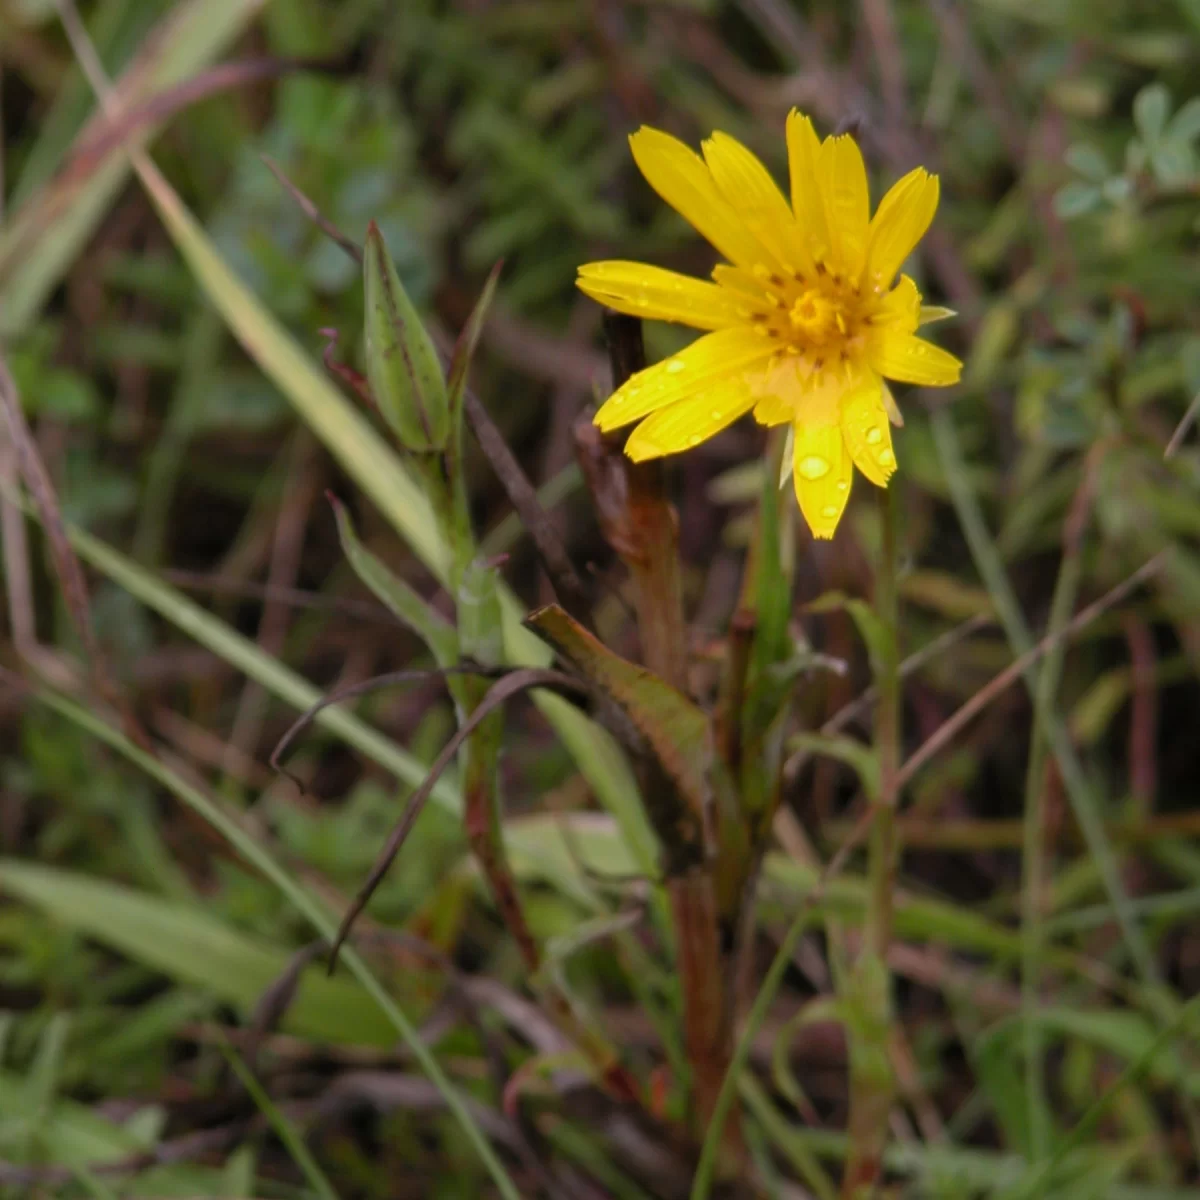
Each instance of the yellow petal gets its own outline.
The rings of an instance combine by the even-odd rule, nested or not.
[[[853,472],[851,459],[846,450],[840,427],[836,424],[814,426],[798,421],[794,428],[793,475],[795,489],[800,508],[815,538],[822,539],[832,538],[849,498]]]
[[[875,380],[843,396],[841,415],[841,430],[849,453],[855,466],[873,483],[886,488],[889,478],[897,467],[887,415],[884,407],[880,382]]]
[[[916,168],[898,181],[884,196],[870,225],[864,282],[882,289],[888,287],[896,273],[927,231],[938,205],[939,181],[937,176],[928,174],[923,168]]]
[[[825,263],[831,253],[831,238],[827,225],[818,172],[819,141],[810,119],[793,109],[787,119],[786,132],[792,205],[798,228],[807,241],[811,256],[815,262]]]
[[[680,353],[634,375],[601,406],[593,421],[605,432],[628,424],[660,409],[724,382],[742,378],[747,370],[766,363],[772,352],[773,343],[761,334],[745,327],[733,327],[708,334],[700,338]]]
[[[750,314],[744,303],[736,301],[729,291],[713,284],[652,266],[627,261],[607,261],[580,265],[577,286],[588,296],[618,311],[643,318],[677,322],[701,329],[712,330],[746,322]]]
[[[761,366],[747,373],[745,379],[755,398],[754,418],[760,425],[773,426],[792,422],[796,419],[797,407],[803,386],[799,368],[801,361],[798,356],[779,352]]]
[[[862,273],[866,252],[869,216],[869,195],[865,166],[861,152],[853,137],[847,134],[828,138],[821,146],[818,168],[827,224],[832,242],[832,266],[856,282]]]
[[[943,349],[912,334],[885,328],[872,331],[868,338],[867,356],[870,366],[885,378],[927,386],[944,386],[959,382],[962,364],[956,357]]]
[[[762,260],[763,249],[719,191],[709,169],[702,159],[678,139],[655,129],[644,127],[630,137],[632,153],[639,168],[653,189],[731,262],[751,265]]]
[[[811,269],[812,261],[791,210],[768,171],[757,157],[738,141],[726,134],[716,132],[703,145],[704,158],[723,197],[739,214],[750,231],[778,263],[790,271]]]
[[[881,396],[884,407],[891,424],[897,427],[904,427],[903,415],[886,380],[880,379]]]
[[[877,328],[887,326],[905,333],[913,333],[918,326],[921,307],[921,297],[913,280],[904,274],[893,288],[878,299],[869,319],[870,324]]]
[[[742,381],[734,381],[660,409],[639,424],[626,443],[625,452],[629,458],[639,461],[676,453],[695,447],[718,433],[748,412],[754,403],[754,397]]]

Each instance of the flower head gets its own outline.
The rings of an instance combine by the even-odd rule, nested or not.
[[[626,454],[638,461],[693,448],[749,412],[763,425],[791,424],[794,431],[793,474],[798,502],[815,537],[832,538],[849,498],[854,466],[878,486],[886,486],[896,464],[888,421],[901,422],[886,379],[937,387],[958,382],[962,364],[952,355],[915,335],[920,324],[949,313],[924,306],[912,278],[896,274],[932,221],[938,200],[938,179],[919,167],[897,181],[870,217],[867,177],[861,150],[848,134],[819,140],[809,119],[793,111],[786,122],[792,199],[790,207],[761,162],[735,139],[717,132],[703,144],[703,159],[674,137],[645,127],[630,138],[634,158],[650,185],[727,259],[713,269],[711,283],[635,262],[607,261],[580,266],[578,285],[587,295],[621,312],[710,331],[680,353],[633,376],[596,412],[595,423],[606,431],[640,421],[626,443]]]

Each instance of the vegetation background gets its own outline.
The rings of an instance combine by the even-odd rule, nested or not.
[[[578,263],[615,256],[707,273],[712,254],[636,176],[625,137],[642,122],[697,140],[718,128],[746,142],[784,179],[783,120],[799,106],[826,132],[853,122],[869,157],[874,193],[918,162],[942,175],[942,207],[916,268],[927,296],[959,311],[937,334],[968,366],[949,394],[900,396],[901,618],[905,755],[921,750],[904,795],[891,968],[897,1013],[883,1043],[897,1084],[884,1189],[893,1196],[1058,1196],[1163,1200],[1200,1194],[1200,1030],[1191,1001],[1200,984],[1200,436],[1184,420],[1200,397],[1200,4],[1193,0],[232,0],[95,0],[78,13],[126,114],[116,131],[101,116],[56,2],[0,0],[0,336],[6,363],[0,724],[0,1195],[272,1197],[687,1196],[694,1182],[678,1041],[680,993],[630,802],[523,701],[507,715],[503,776],[510,852],[528,916],[554,973],[616,1043],[650,1100],[622,1106],[593,1086],[547,1016],[466,852],[454,778],[442,784],[370,907],[358,975],[297,956],[358,890],[407,794],[454,729],[442,684],[405,681],[329,711],[292,746],[285,777],[268,764],[279,737],[320,692],[429,662],[425,649],[354,577],[324,493],[349,504],[364,545],[443,610],[427,524],[334,363],[362,368],[362,273],[270,170],[271,163],[355,242],[377,221],[409,292],[439,335],[462,328],[495,261],[505,262],[471,376],[599,599],[597,622],[613,647],[636,657],[622,567],[599,533],[572,456],[572,425],[607,385],[598,307],[573,291]],[[728,1194],[834,1195],[847,1142],[847,1045],[829,960],[864,920],[864,865],[853,852],[814,895],[817,874],[851,834],[869,743],[858,740],[871,668],[851,615],[819,596],[871,597],[881,534],[865,485],[831,545],[796,531],[793,633],[810,656],[795,688],[797,728],[782,827],[760,890],[756,987],[798,911],[805,920],[751,1038],[739,1089],[747,1157]],[[672,465],[696,688],[709,688],[734,605],[762,469],[760,432],[745,423]],[[550,598],[531,547],[488,460],[468,442],[473,512],[485,546],[526,608]],[[396,1023],[412,1026],[468,1106],[455,1112]],[[46,473],[40,490],[16,451],[26,422]],[[163,175],[130,170],[125,138],[144,141]],[[679,329],[649,326],[652,360],[683,344]],[[1052,639],[1041,673],[1023,653],[1044,634]]]

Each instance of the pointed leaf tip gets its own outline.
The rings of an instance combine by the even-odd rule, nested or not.
[[[442,451],[449,439],[451,425],[445,380],[436,350],[401,282],[376,222],[370,222],[364,249],[365,333],[367,376],[377,406],[405,448],[416,453]]]

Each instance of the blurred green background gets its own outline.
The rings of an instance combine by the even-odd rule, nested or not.
[[[1020,686],[1002,690],[909,787],[895,957],[902,1077],[889,1186],[895,1196],[1024,1195],[1032,1145],[1061,1148],[1066,1166],[1038,1195],[1156,1199],[1195,1195],[1200,1053],[1195,1025],[1161,1054],[1161,1013],[1200,987],[1200,432],[1180,427],[1200,387],[1200,4],[1193,0],[404,0],[97,0],[79,13],[141,136],[218,256],[309,356],[361,368],[361,274],[268,170],[264,155],[353,240],[378,221],[409,292],[440,332],[459,330],[495,261],[505,265],[472,380],[596,585],[610,643],[633,653],[619,567],[601,539],[573,465],[571,430],[606,378],[597,307],[572,288],[577,263],[632,258],[706,275],[713,254],[637,177],[625,138],[644,122],[697,142],[715,128],[742,139],[784,180],[784,117],[798,106],[825,132],[854,123],[868,158],[874,195],[917,163],[941,173],[942,206],[915,270],[927,299],[958,310],[936,335],[967,362],[962,385],[940,396],[901,395],[905,654],[972,620],[972,635],[929,657],[905,684],[909,751],[1011,661],[1001,577],[1036,637],[1047,629],[1057,577],[1086,605],[1167,550],[1147,584],[1081,630],[1065,657],[1056,708],[1082,769],[1074,782],[1045,765],[1047,950],[1041,1012],[1051,1110],[1029,1111],[1019,1072],[1022,831],[1031,700]],[[378,1010],[349,975],[310,971],[281,1022],[250,1042],[255,1006],[313,932],[293,903],[185,803],[180,788],[208,797],[312,895],[337,908],[358,888],[399,808],[396,755],[428,763],[454,727],[440,686],[402,684],[353,704],[357,720],[307,733],[290,759],[304,792],[268,767],[270,752],[310,693],[426,661],[418,642],[369,597],[344,563],[325,490],[348,502],[371,549],[429,596],[438,586],[300,400],[252,357],[262,329],[216,308],[104,124],[51,0],[0,0],[0,339],[30,426],[88,573],[91,617],[114,680],[160,749],[159,770],[87,724],[106,720],[40,525],[5,504],[0,703],[0,1195],[463,1197],[494,1194],[474,1151]],[[422,937],[454,966],[389,942],[371,963],[473,1105],[524,1195],[686,1196],[688,1148],[590,1091],[526,997],[516,951],[477,886],[454,812],[432,805],[370,909],[372,925]],[[503,776],[529,915],[568,978],[648,1080],[661,1069],[678,1002],[660,927],[644,925],[633,961],[612,934],[645,891],[623,879],[638,861],[550,728],[526,705],[508,718]],[[833,1163],[845,1152],[845,1043],[832,1020],[786,1024],[828,988],[820,920],[862,912],[861,878],[852,865],[825,898],[756,1044],[749,1138],[760,1194],[816,1195],[807,1157]],[[746,422],[672,467],[699,671],[733,610],[762,441]],[[815,730],[869,683],[866,656],[845,613],[809,614],[802,606],[827,591],[867,593],[880,533],[864,487],[832,546],[799,537],[796,631],[848,669],[808,676],[798,703]],[[828,757],[798,772],[785,799],[821,861],[844,839],[854,772]],[[472,442],[475,520],[528,606],[549,596],[503,491]],[[764,968],[814,865],[777,854],[761,902]],[[1122,882],[1147,953],[1131,963],[1103,884],[1108,869]],[[1107,859],[1078,836],[1071,788],[1085,797]],[[691,337],[674,327],[649,326],[652,360]],[[1067,1133],[1120,1076],[1122,1088],[1068,1146]],[[242,1085],[228,1057],[252,1062],[259,1086]],[[7,441],[0,469],[11,499],[16,464]]]

